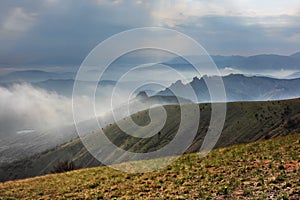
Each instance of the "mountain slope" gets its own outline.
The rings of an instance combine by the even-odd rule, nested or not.
[[[222,133],[215,148],[228,146],[236,144],[253,142],[254,141],[287,135],[296,132],[300,132],[300,99],[293,100],[264,102],[244,102],[228,103],[227,115],[225,125]],[[84,167],[89,167],[101,165],[98,161],[94,159],[84,147],[79,139],[73,141],[46,152],[6,165],[0,167],[0,176],[2,181],[6,180],[22,178],[45,174],[50,172],[56,164],[64,160],[73,161],[77,166]],[[131,137],[120,130],[116,124],[112,124],[103,129],[109,139],[116,145],[126,150],[136,152],[150,152],[162,147],[170,142],[177,132],[180,122],[180,108],[176,105],[165,106],[168,116],[166,123],[162,130],[158,140],[157,134],[147,139],[140,139]],[[210,104],[198,104],[201,111],[201,119],[199,123],[198,133],[193,143],[186,152],[190,153],[198,151],[202,143],[207,130],[210,119]],[[150,122],[149,111],[142,111],[132,115],[132,119],[139,125],[145,125]],[[97,134],[97,131],[88,136],[93,140],[93,134]],[[119,162],[122,162],[122,158],[120,158]],[[125,121],[130,118],[126,118]]]
[[[7,199],[19,199],[23,198],[30,199],[64,199],[66,198],[77,199],[154,199],[158,198],[163,199],[300,199],[299,172],[299,161],[300,157],[298,153],[300,146],[300,134],[290,136],[282,137],[266,141],[213,150],[207,157],[200,159],[198,154],[189,154],[183,156],[169,166],[155,172],[140,174],[130,174],[123,172],[114,170],[108,167],[99,167],[95,168],[78,170],[61,174],[55,174],[23,180],[0,183],[0,198]],[[163,162],[163,159],[157,159],[156,162]]]
[[[0,167],[5,164],[22,159],[22,158],[31,156],[35,154],[43,152],[47,150],[52,149],[63,144],[72,140],[78,138],[75,125],[73,123],[71,124],[62,126],[54,127],[47,129],[35,130],[32,132],[21,134],[12,134],[7,137],[0,138]],[[141,98],[135,98],[128,102],[129,107],[131,108],[130,112],[135,113],[150,107],[158,104],[163,105],[178,104],[178,100],[185,104],[192,103],[191,101],[181,98],[177,98],[173,96],[170,97],[166,96],[152,96],[150,97],[146,96]],[[112,123],[116,120],[120,120],[129,115],[128,114],[127,106],[123,105],[115,108],[114,111],[115,117],[112,112],[108,112],[98,118],[101,122],[101,126],[104,127]],[[99,128],[95,127],[91,120],[86,120],[79,123],[85,127],[84,134],[90,133]],[[108,82],[101,82],[102,85]],[[1,175],[1,169],[0,172]]]

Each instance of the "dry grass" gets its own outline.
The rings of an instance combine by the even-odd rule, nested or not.
[[[0,184],[0,199],[62,199],[66,198],[77,199],[300,199],[300,172],[299,168],[300,154],[300,134],[295,134],[290,136],[282,137],[265,141],[214,150],[208,156],[203,159],[199,158],[198,154],[193,154],[185,155],[180,158],[171,165],[161,170],[150,173],[138,174],[130,174],[114,170],[108,167],[101,167],[78,170],[61,174],[55,174],[23,180],[6,182]]]

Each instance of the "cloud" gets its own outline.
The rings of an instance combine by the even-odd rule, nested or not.
[[[0,139],[14,135],[17,133],[24,133],[30,130],[35,130],[38,132],[41,130],[48,130],[52,128],[69,125],[74,123],[73,116],[72,102],[76,102],[76,109],[75,111],[79,117],[77,120],[82,121],[88,120],[95,117],[95,112],[97,116],[102,116],[112,109],[111,105],[113,104],[114,108],[118,107],[122,104],[126,103],[127,101],[135,96],[129,96],[134,91],[129,91],[127,86],[122,87],[113,97],[115,97],[112,102],[112,96],[113,86],[103,86],[97,90],[95,102],[94,95],[88,96],[83,94],[77,95],[72,98],[60,95],[54,92],[50,92],[33,86],[29,84],[15,84],[7,88],[5,87],[0,87]],[[94,91],[93,87],[85,86],[82,90],[89,95],[88,90]],[[89,112],[87,108],[93,108],[94,102],[95,104],[95,111]],[[120,119],[118,112],[116,118]]]
[[[299,15],[299,11],[300,7],[299,1],[295,0],[289,1],[269,1],[247,0],[243,1],[225,0],[221,1],[215,0],[204,0],[200,1],[192,0],[168,0],[166,1],[155,1],[155,6],[151,13],[154,18],[162,23],[170,24],[181,23],[185,23],[189,21],[192,17],[215,16],[258,17],[289,15],[293,16],[295,15]]]
[[[35,88],[27,84],[16,84],[9,88],[0,87],[0,105],[1,109],[0,116],[0,137],[5,137],[23,130],[33,130],[46,129],[69,124],[73,122],[72,109],[72,99],[52,93],[41,89]],[[88,105],[89,100],[83,97],[78,97],[80,100],[82,108],[82,113],[84,116],[84,107]]]
[[[99,4],[95,1],[89,1],[85,2],[79,1],[75,2],[69,0],[56,2],[36,1],[33,0],[26,3],[15,3],[20,1],[12,0],[10,4],[4,5],[7,10],[21,9],[23,13],[35,13],[35,25],[27,26],[27,31],[21,34],[22,40],[10,39],[9,35],[0,35],[0,40],[1,44],[0,51],[0,64],[5,65],[25,65],[29,66],[36,65],[80,65],[86,55],[99,43],[112,35],[131,28],[142,26],[146,26],[149,19],[147,7],[141,7],[133,1],[130,1],[123,6],[112,5],[108,4]],[[0,24],[6,23],[6,17],[0,14]]]
[[[189,35],[194,38],[204,46],[210,54],[237,55],[246,55],[244,56],[262,54],[290,54],[299,51],[300,41],[294,42],[290,41],[293,36],[300,31],[300,25],[295,22],[300,19],[300,16],[282,16],[258,18],[254,17],[223,16],[222,16],[207,16],[195,19],[193,23],[197,25],[190,24],[178,25],[179,29],[184,30]],[[275,21],[285,21],[285,27],[283,24],[276,24]],[[264,20],[265,24],[261,24]]]
[[[245,74],[240,70],[239,70],[229,67],[225,67],[225,68],[221,70],[222,77],[223,76],[225,76],[231,74]]]
[[[112,1],[105,0],[75,1],[67,0],[63,1],[51,0],[42,1],[30,0],[26,1],[12,0],[1,1],[0,16],[0,64],[5,65],[30,66],[37,65],[66,66],[79,65],[90,51],[99,43],[112,35],[131,28],[150,26],[157,26],[170,27],[190,35],[199,42],[212,54],[239,54],[246,55],[253,54],[258,49],[265,53],[289,53],[299,51],[300,42],[297,33],[299,33],[300,4],[297,0],[285,1],[260,1],[208,0],[198,1],[194,0],[150,1],[135,0],[125,1],[120,0]]]
[[[28,13],[22,8],[18,7],[14,9],[8,18],[7,18],[2,27],[3,29],[3,31],[16,32],[21,32],[29,30],[34,24],[36,15],[35,13]]]
[[[14,48],[25,34],[32,29],[35,25],[37,21],[36,19],[37,15],[36,13],[28,11],[21,7],[14,7],[16,8],[12,8],[9,12],[7,12],[5,16],[0,17],[0,41],[2,45],[0,49],[1,53],[1,49],[8,52]]]
[[[96,0],[96,3],[99,5],[117,5],[123,3],[123,0]]]
[[[237,55],[250,55],[262,53],[266,53],[289,54],[293,52],[299,51],[300,40],[296,41],[298,37],[296,33],[299,33],[300,5],[299,1],[235,1],[231,0],[217,1],[206,0],[202,1],[193,1],[189,0],[183,1],[178,1],[164,1],[156,5],[151,12],[151,14],[158,25],[177,29],[193,37],[205,47],[211,54]]]

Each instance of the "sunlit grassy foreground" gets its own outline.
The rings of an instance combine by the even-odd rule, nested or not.
[[[210,198],[215,199],[264,199],[268,198],[279,199],[300,199],[300,172],[299,168],[300,156],[300,134],[295,135],[277,138],[266,141],[213,150],[207,157],[200,159],[198,154],[184,155],[172,164],[164,169],[149,173],[139,174],[131,174],[115,170],[108,167],[101,167],[79,170],[61,174],[55,174],[23,180],[1,183],[0,186],[0,199],[17,199],[21,198],[34,199],[58,199],[62,198],[85,199],[196,199]],[[146,162],[140,161],[141,166]],[[131,164],[123,164],[125,167]],[[162,162],[162,160],[157,160],[157,162]]]

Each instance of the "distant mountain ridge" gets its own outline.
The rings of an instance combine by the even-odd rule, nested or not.
[[[300,72],[294,72],[294,73],[288,76],[287,78],[291,79],[295,79],[300,77]]]
[[[233,55],[231,56],[213,55],[210,56],[216,65],[220,69],[229,68],[233,68],[239,70],[257,71],[266,70],[300,70],[300,52],[298,52],[288,56],[272,54],[264,54],[249,56],[245,56]],[[181,57],[176,57],[162,64],[164,64],[172,66],[176,68],[183,68],[190,64],[186,60]],[[196,57],[200,64],[204,64],[209,61],[206,55],[201,57]],[[191,58],[194,56],[190,56]]]
[[[0,82],[4,83],[11,82],[35,82],[44,81],[50,79],[67,79],[74,78],[75,76],[75,74],[70,72],[64,72],[60,73],[52,72],[48,72],[41,70],[26,70],[22,71],[15,71],[5,75],[0,76]]]
[[[223,80],[227,98],[227,101],[258,101],[287,99],[296,98],[300,97],[300,78],[296,79],[278,79],[265,77],[253,76],[248,77],[240,74],[233,74],[226,76],[222,77]],[[190,85],[194,90],[199,102],[210,102],[210,97],[208,89],[206,85],[205,80],[210,80],[210,82],[214,82],[213,80],[218,78],[215,76],[205,76],[201,78],[194,77],[192,81],[188,84],[184,84],[180,81],[175,82],[168,88],[160,92],[156,95],[169,96],[174,95],[172,91],[183,97],[188,98],[185,94],[185,92]]]
[[[29,82],[32,86],[43,89],[50,92],[55,92],[60,95],[71,97],[72,95],[73,90],[73,86],[75,81],[74,79],[48,79],[46,80],[34,82]],[[25,81],[3,82],[1,84],[0,80],[0,86],[7,88],[8,88],[15,84],[18,84],[29,83]],[[98,84],[98,86],[103,86],[101,87],[110,86],[114,86],[116,83],[116,81],[106,80],[101,80]],[[94,85],[94,82],[84,81],[77,81],[80,82],[82,87],[86,87]]]
[[[291,57],[300,58],[300,52],[295,52],[297,53],[292,54]]]
[[[73,88],[73,87],[75,80],[73,79],[49,79],[44,81],[33,83],[31,84],[33,85],[46,90],[49,91],[55,92],[61,95],[68,96],[72,96]],[[98,86],[114,86],[116,83],[116,81],[106,80],[101,80],[98,84]],[[81,81],[81,85],[83,85],[87,87],[90,85],[94,85],[94,83],[92,82],[85,81]]]
[[[300,71],[300,52],[296,52],[296,53],[289,55],[266,54],[262,54],[250,56],[246,56],[234,55],[230,56],[216,55],[209,55],[213,60],[219,69],[229,68],[233,68],[239,70],[257,71],[266,70],[291,70]],[[41,70],[23,70],[21,71],[16,71],[0,76],[0,82],[13,82],[18,81],[35,82],[44,81],[48,79],[74,79],[77,72],[48,72]],[[164,64],[169,65],[177,69],[181,69],[185,70],[189,64],[186,60],[181,57],[175,57],[171,59],[161,63]],[[208,56],[186,56],[197,58],[201,65],[209,61]],[[136,63],[137,58],[133,57],[135,58],[129,59],[122,59],[122,63],[128,65]],[[147,56],[142,59],[145,62],[147,62]],[[91,71],[89,72],[92,74],[95,72]]]
[[[226,91],[227,99],[229,101],[256,101],[288,99],[300,97],[300,77],[299,79],[300,73],[295,73],[289,77],[291,79],[279,79],[261,76],[247,76],[240,74],[232,74],[222,77]],[[35,82],[31,83],[33,86],[44,89],[48,91],[55,92],[61,95],[72,97],[74,79],[46,79],[48,80]],[[205,76],[200,78],[196,77],[189,83],[195,91],[199,102],[205,102],[210,101],[210,97],[204,79],[213,80],[217,76]],[[187,85],[178,80],[167,88],[158,92],[150,90],[145,92],[151,96],[175,96],[170,90],[174,90],[182,98],[193,100],[185,95],[185,91],[187,91]],[[97,86],[109,86],[114,87],[117,82],[109,80],[102,80]],[[8,82],[0,83],[0,86],[7,87],[15,83],[23,83],[21,82]],[[87,87],[94,83],[86,81],[80,84]],[[127,83],[122,85],[125,87]]]
[[[232,67],[236,67],[236,69],[251,70],[279,70],[283,69],[298,70],[300,69],[300,57],[291,55],[292,56],[286,56],[271,54],[266,54],[264,55],[258,55],[246,57],[242,57],[232,56],[227,57],[227,60],[221,59],[219,59],[223,57],[212,56],[212,57],[216,64],[219,68]],[[296,55],[298,54],[293,54]]]

